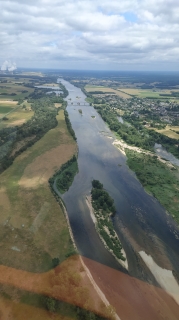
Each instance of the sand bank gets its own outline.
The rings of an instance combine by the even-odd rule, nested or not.
[[[112,250],[110,250],[106,244],[106,243],[97,230],[97,227],[96,230],[97,231],[100,238],[104,244],[105,247],[115,258],[124,268],[128,270],[128,266],[127,257],[125,252],[123,248],[121,251],[123,255],[126,260],[124,261],[120,259],[117,258],[114,254]],[[97,220],[95,216],[91,201],[91,196],[86,196],[86,203],[89,209],[91,217],[95,225],[95,228],[97,224]]]
[[[172,296],[179,306],[179,286],[171,270],[164,269],[158,266],[151,256],[146,254],[144,251],[140,251],[139,253],[141,257],[152,273],[157,281],[160,285],[166,292]]]

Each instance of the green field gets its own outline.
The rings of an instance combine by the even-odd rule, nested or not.
[[[179,97],[175,97],[171,95],[172,91],[168,90],[160,90],[160,91],[152,89],[145,89],[127,88],[121,88],[120,90],[127,94],[132,95],[130,96],[135,96],[139,98],[159,99],[163,99],[165,100],[169,99],[178,100],[179,98]]]
[[[8,105],[0,105],[0,114],[3,113],[5,114],[13,110],[14,108],[12,106]]]
[[[11,80],[11,81],[3,83],[2,81],[0,84],[0,100],[6,100],[8,99],[17,101],[20,99],[25,99],[28,95],[34,91],[34,89],[29,87],[24,86],[22,81],[23,79],[19,82],[15,82],[18,80],[12,79]],[[29,79],[25,79],[25,83],[29,83]]]
[[[21,106],[18,107],[18,109],[16,105],[16,109],[15,107],[14,110],[11,108],[10,112],[7,116],[6,114],[6,120],[2,120],[1,118],[0,125],[0,130],[6,127],[11,127],[19,125],[21,125],[25,122],[29,120],[34,114],[35,113],[31,110],[30,109],[26,110]],[[3,115],[2,116],[3,118]]]

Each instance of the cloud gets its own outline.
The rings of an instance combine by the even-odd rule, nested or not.
[[[105,68],[103,69],[139,68],[141,63],[143,69],[150,69],[157,66],[162,69],[179,69],[179,57],[178,53],[179,43],[179,36],[177,30],[179,30],[179,7],[178,0],[112,0],[114,1],[105,0],[101,1],[97,0],[35,0],[28,1],[20,0],[3,0],[1,4],[0,36],[1,44],[0,59],[1,63],[8,58],[17,61],[19,66],[27,67],[72,68]]]

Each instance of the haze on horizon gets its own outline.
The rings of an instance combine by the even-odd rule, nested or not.
[[[0,60],[0,66],[6,60],[15,61],[18,67],[39,68],[109,70],[122,70],[179,71],[179,29],[179,4],[178,0],[115,0],[112,1],[108,0],[33,0],[25,2],[24,0],[1,0],[0,43],[1,41]]]

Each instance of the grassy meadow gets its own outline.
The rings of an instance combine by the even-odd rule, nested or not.
[[[164,128],[166,129],[156,130],[156,131],[169,137],[174,139],[178,139],[179,141],[179,126],[170,126],[168,125]]]
[[[13,78],[10,82],[4,83],[1,82],[0,85],[0,100],[4,100],[6,99],[18,101],[20,99],[25,99],[26,95],[27,96],[34,91],[34,89],[29,87],[24,86],[23,83],[17,83],[15,79],[14,81]]]
[[[112,93],[110,94],[115,94],[121,97],[121,98],[125,98],[126,99],[131,97],[126,93],[119,90],[116,90],[111,88],[100,86],[98,86],[86,85],[85,88],[86,91],[90,93],[92,93],[94,92],[95,95],[95,91],[101,91],[101,93],[109,94]]]
[[[128,88],[120,88],[121,91],[131,96],[135,96],[139,98],[163,99],[165,100],[170,99],[175,100],[179,100],[179,98],[177,97],[171,96],[172,91],[179,92],[176,90],[162,90],[158,91],[153,89],[146,89]]]
[[[14,105],[13,109],[12,107],[9,114],[5,113],[7,114],[0,115],[0,130],[6,127],[11,127],[15,126],[20,125],[27,121],[33,116],[34,112],[31,110],[30,106],[31,105],[26,102],[19,106],[15,105]],[[6,117],[6,120],[2,120],[3,117]],[[26,108],[22,107],[26,104]],[[1,111],[1,107],[0,108]],[[1,103],[0,105],[1,106]]]

